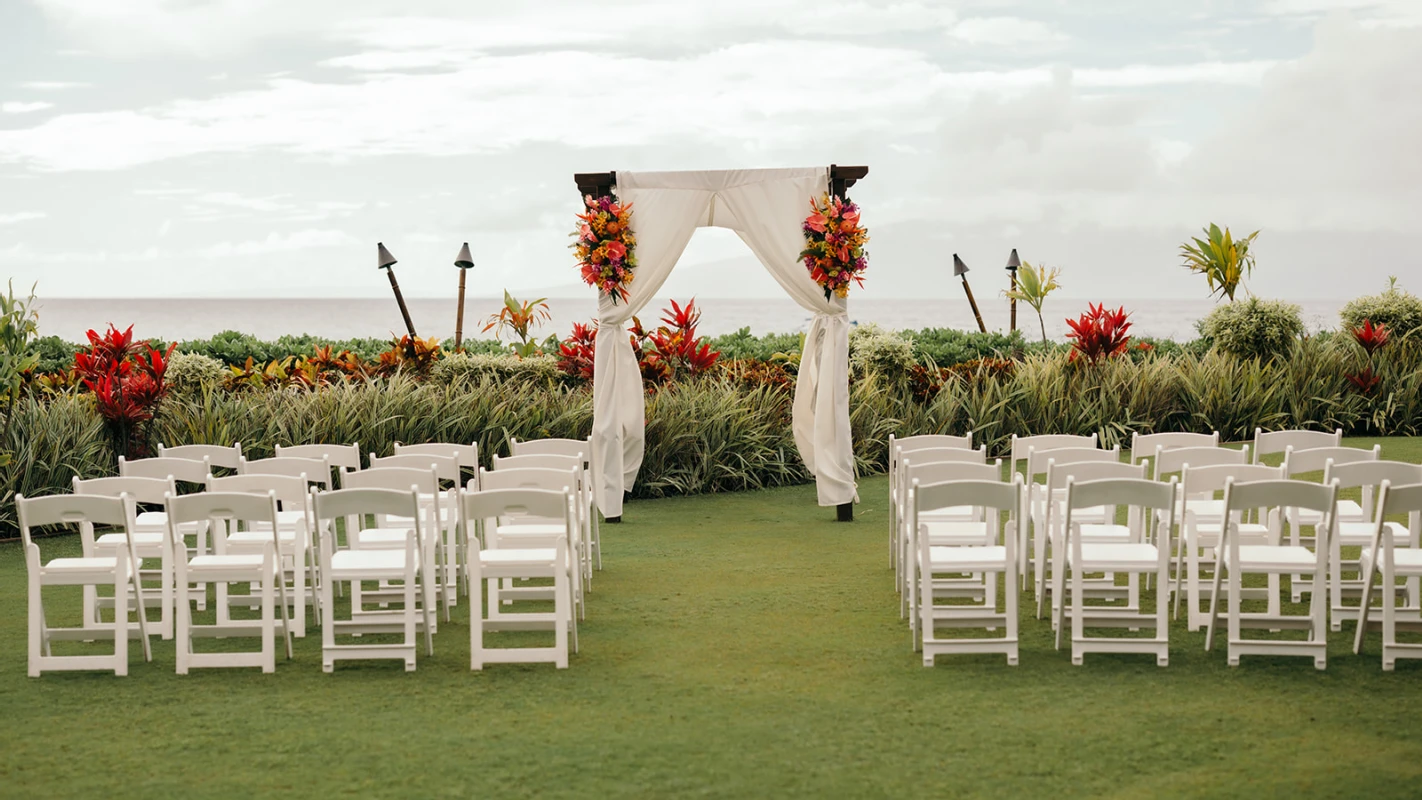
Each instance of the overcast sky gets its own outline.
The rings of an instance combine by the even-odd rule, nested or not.
[[[1097,298],[1206,296],[1205,284],[1178,265],[1177,244],[1210,221],[1259,234],[1255,293],[1300,299],[1350,296],[1382,288],[1389,273],[1422,292],[1422,0],[964,0],[957,2],[850,0],[684,0],[640,3],[588,0],[0,0],[0,275],[48,296],[384,296],[389,288],[373,264],[377,239],[395,251],[400,281],[410,296],[452,295],[459,243],[472,243],[476,293],[537,289],[579,295],[567,236],[578,208],[573,171],[869,164],[871,174],[853,190],[871,234],[867,297],[959,294],[948,268],[954,250],[968,262],[978,294],[1000,287],[1007,251],[1063,268],[1064,295]],[[701,230],[663,294],[775,296],[780,291],[730,232]]]

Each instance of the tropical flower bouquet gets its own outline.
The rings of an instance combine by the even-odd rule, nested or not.
[[[588,284],[607,294],[614,303],[627,300],[627,285],[633,281],[633,272],[637,264],[634,252],[636,240],[631,228],[632,203],[620,204],[611,194],[595,198],[589,195],[584,197],[586,212],[577,216],[581,222],[575,234],[577,240],[573,247],[578,258],[582,278]]]
[[[834,296],[847,297],[850,281],[863,286],[862,272],[867,268],[867,254],[863,248],[868,239],[867,231],[860,223],[860,212],[853,202],[837,196],[832,198],[828,193],[811,200],[812,214],[805,219],[802,227],[807,245],[800,255],[814,280],[823,288],[827,300]]]

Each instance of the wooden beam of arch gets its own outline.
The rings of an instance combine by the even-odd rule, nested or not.
[[[616,172],[598,172],[594,173],[575,173],[574,180],[581,195],[602,196],[610,193],[616,185]],[[842,166],[831,164],[830,169],[831,191],[838,196],[844,196],[848,189],[868,174],[869,168],[865,166]]]

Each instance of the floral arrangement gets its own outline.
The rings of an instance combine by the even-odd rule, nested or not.
[[[577,240],[573,247],[577,256],[583,280],[588,284],[607,294],[614,303],[620,300],[626,301],[628,295],[626,286],[632,282],[637,264],[635,254],[636,240],[631,228],[632,203],[619,204],[612,195],[597,197],[584,196],[586,212],[577,216],[581,222],[575,234]]]
[[[834,296],[847,297],[850,281],[863,286],[862,272],[867,268],[867,255],[863,248],[868,239],[867,231],[860,223],[860,213],[855,203],[840,197],[827,194],[811,199],[812,214],[805,219],[802,227],[807,245],[800,255],[814,280],[823,288],[827,300]]]

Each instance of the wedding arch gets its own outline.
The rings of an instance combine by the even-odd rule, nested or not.
[[[690,171],[577,173],[574,177],[581,195],[595,200],[615,194],[618,204],[636,207],[628,223],[636,241],[635,280],[625,285],[625,299],[600,290],[594,369],[594,417],[592,444],[597,497],[602,512],[613,521],[621,518],[624,492],[636,482],[645,449],[645,399],[638,362],[624,327],[649,302],[667,279],[697,227],[719,227],[734,230],[792,299],[814,315],[805,339],[792,405],[792,428],[798,451],[816,481],[819,506],[837,506],[839,520],[850,520],[857,493],[848,405],[848,322],[846,297],[827,291],[810,276],[801,255],[806,245],[804,223],[811,201],[826,194],[843,198],[847,189],[869,172],[867,166],[835,166],[814,168]]]

